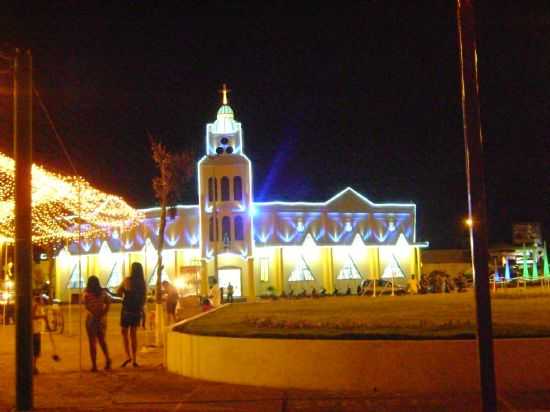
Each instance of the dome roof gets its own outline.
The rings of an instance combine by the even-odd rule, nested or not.
[[[217,114],[218,117],[222,116],[225,117],[229,117],[233,118],[234,117],[234,113],[232,109],[229,105],[225,104],[221,106],[218,111]]]

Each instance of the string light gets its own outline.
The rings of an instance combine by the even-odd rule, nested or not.
[[[83,178],[76,176],[65,176],[47,171],[40,166],[32,165],[32,234],[34,243],[43,244],[58,240],[75,239],[79,237],[79,225],[84,237],[97,236],[115,227],[127,228],[137,225],[143,217],[141,213],[130,206],[120,197],[108,194],[94,188]],[[0,153],[0,238],[5,241],[12,242],[15,229],[14,202],[15,186],[15,163],[13,159]]]

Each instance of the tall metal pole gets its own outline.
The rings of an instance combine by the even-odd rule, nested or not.
[[[474,0],[457,0],[457,22],[459,38],[461,78],[461,88],[466,167],[468,193],[469,217],[472,222],[470,229],[470,239],[474,277],[477,323],[477,334],[481,389],[482,409],[485,412],[497,410],[496,390],[492,333],[492,323],[488,266],[488,252],[486,198],[484,180],[483,147],[479,103],[479,94],[474,7]]]
[[[14,67],[14,141],[15,175],[15,262],[16,294],[16,410],[25,411],[33,408],[33,368],[32,327],[32,249],[31,216],[31,182],[32,148],[32,56],[30,50],[22,53],[17,50]]]

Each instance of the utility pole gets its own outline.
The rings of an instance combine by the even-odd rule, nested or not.
[[[457,21],[459,40],[461,79],[461,89],[468,196],[470,227],[470,239],[474,278],[476,306],[478,354],[479,358],[482,408],[482,412],[497,411],[497,406],[492,329],[492,323],[488,268],[488,251],[486,197],[484,181],[483,148],[479,101],[479,89],[477,63],[476,36],[474,12],[474,0],[457,0]]]
[[[32,57],[30,49],[23,53],[17,50],[14,62],[14,127],[15,191],[15,247],[16,313],[16,411],[27,411],[33,409],[33,359],[32,336],[32,273],[31,188],[32,148]]]

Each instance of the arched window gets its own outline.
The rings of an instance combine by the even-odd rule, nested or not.
[[[228,177],[224,176],[221,180],[221,200],[224,201],[229,201],[229,195],[230,191],[229,188],[229,181]]]
[[[240,176],[236,176],[233,180],[234,198],[234,200],[239,201],[243,200],[242,199],[242,180]]]
[[[215,178],[210,177],[208,180],[208,199],[211,203],[215,198],[216,201],[218,197],[217,194],[217,179]]]
[[[218,240],[218,221],[216,218],[216,226],[214,229],[214,221],[213,217],[210,217],[209,220],[209,238],[212,243],[214,240]]]
[[[209,238],[212,243],[214,240],[214,232],[213,217],[210,217],[209,220]]]
[[[243,221],[241,216],[237,216],[234,220],[235,232],[235,240],[240,240],[241,242],[244,238],[243,233]]]
[[[231,228],[230,217],[226,216],[225,215],[222,219],[222,239],[224,243],[229,242],[231,239]]]

